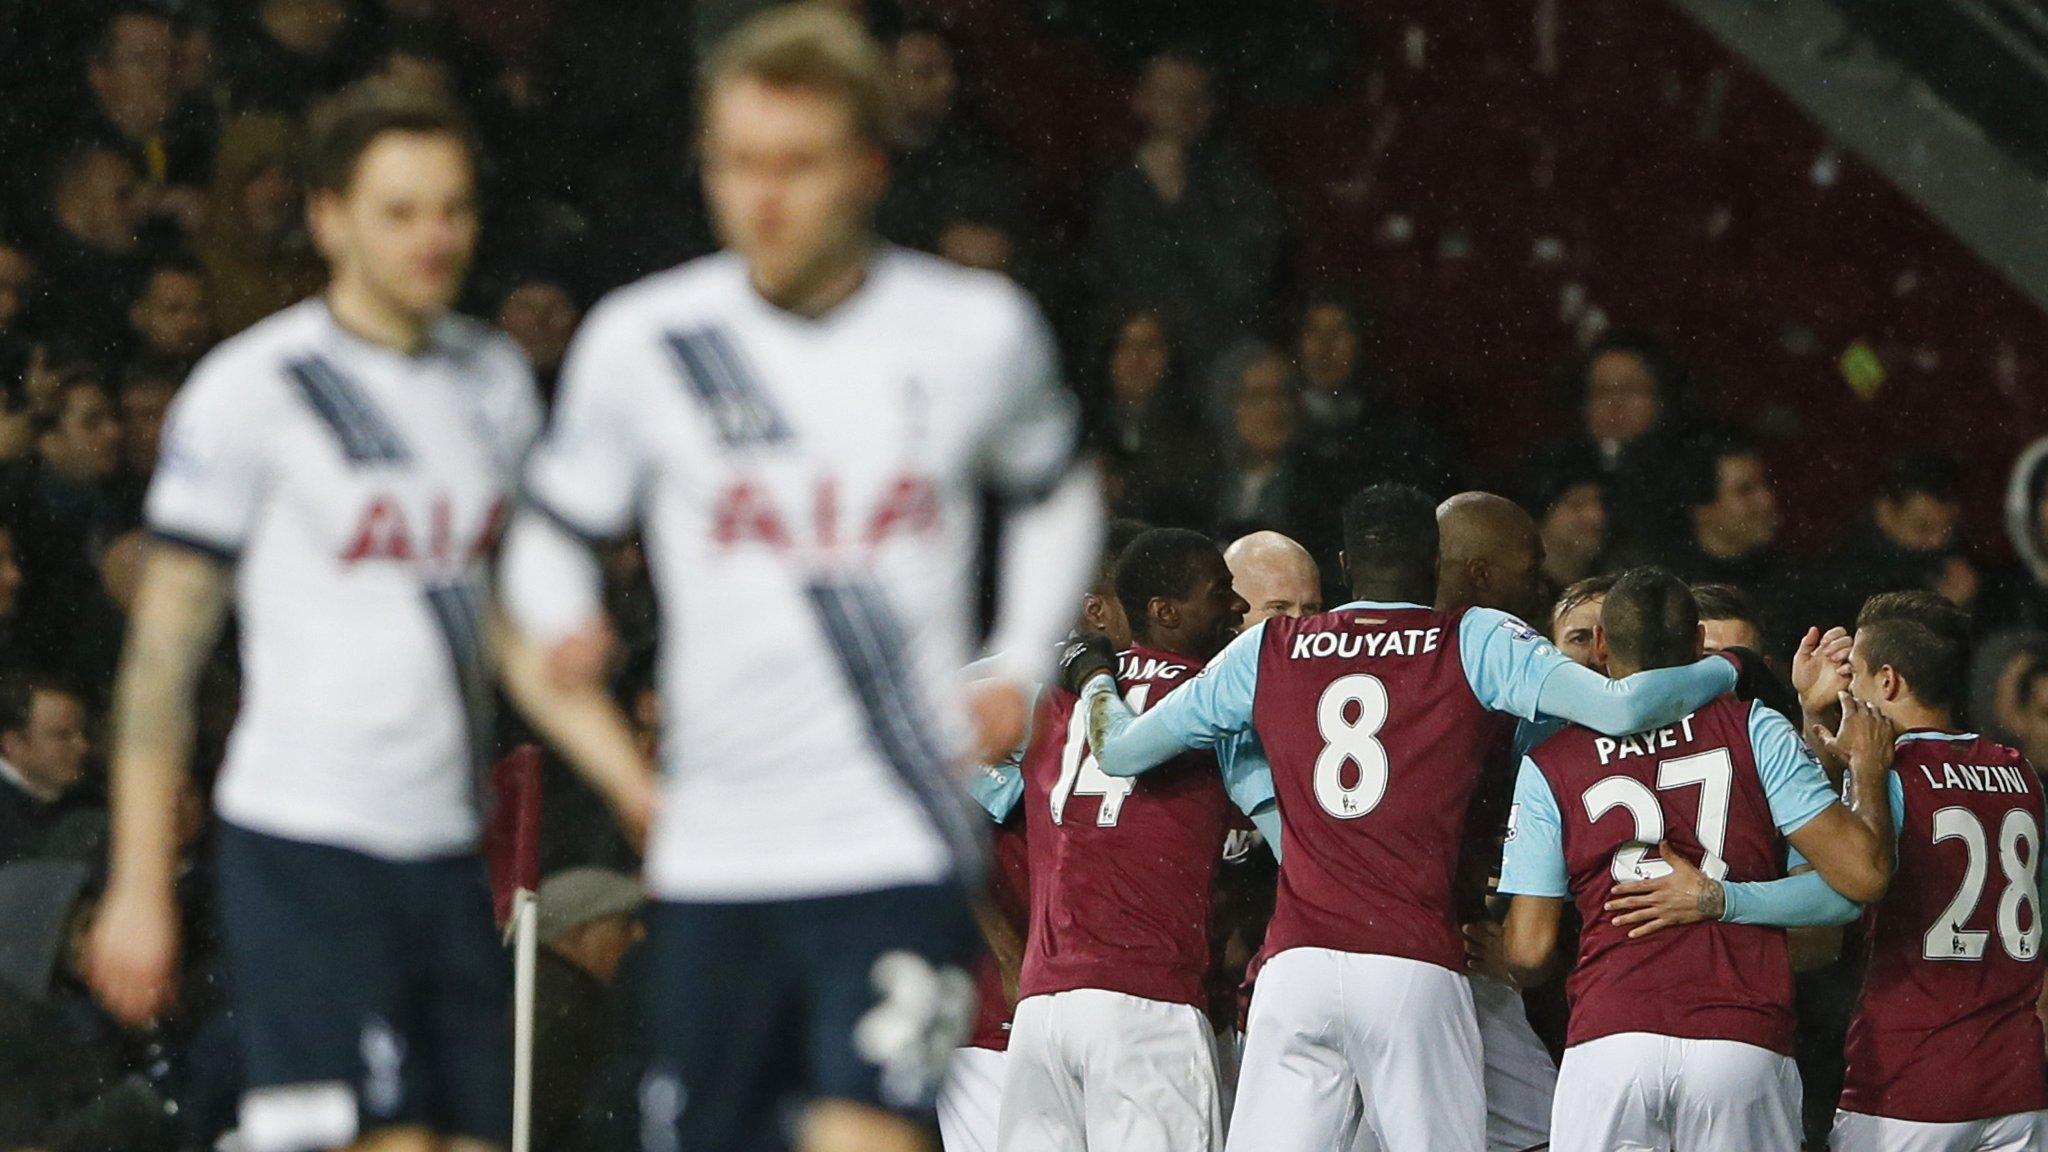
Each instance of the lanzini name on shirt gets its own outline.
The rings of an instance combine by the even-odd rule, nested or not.
[[[1931,788],[1937,790],[1968,790],[1991,793],[2010,794],[2027,794],[2029,790],[2022,766],[2012,765],[1975,765],[1943,763],[1938,777],[1932,765],[1920,765],[1920,769],[1925,776]]]

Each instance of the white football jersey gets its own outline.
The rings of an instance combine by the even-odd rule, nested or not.
[[[960,669],[974,656],[977,554],[985,492],[1022,499],[1061,488],[1071,477],[1078,426],[1071,398],[1058,384],[1055,346],[1034,304],[1008,279],[885,248],[854,295],[816,320],[775,308],[751,287],[743,262],[729,252],[691,263],[618,291],[593,311],[570,353],[557,418],[528,468],[527,497],[556,526],[587,541],[616,538],[640,521],[660,606],[665,783],[648,853],[649,889],[663,899],[746,900],[811,896],[944,880],[978,851],[979,829],[952,774],[968,745]],[[547,638],[578,622],[545,603],[551,583],[519,574],[521,529],[515,533],[505,584],[510,608],[525,631]],[[1092,539],[1071,556],[1046,556],[1040,585],[1075,604],[1094,560]],[[1059,628],[1037,644],[1049,657]]]
[[[146,508],[149,527],[158,536],[233,563],[243,674],[241,707],[216,792],[216,809],[229,821],[260,832],[406,860],[467,850],[479,834],[478,771],[488,750],[491,683],[484,642],[487,553],[503,522],[522,455],[538,431],[540,404],[526,361],[509,339],[454,316],[437,323],[425,350],[410,356],[348,333],[317,298],[285,310],[221,345],[198,365],[171,408]]]

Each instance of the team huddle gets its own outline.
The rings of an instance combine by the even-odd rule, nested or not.
[[[114,858],[88,951],[92,984],[117,1017],[148,1022],[177,992],[176,803],[189,778],[197,673],[235,605],[247,691],[216,791],[219,903],[244,1080],[238,1143],[249,1151],[492,1149],[512,1134],[507,981],[477,847],[494,677],[644,845],[648,894],[639,1126],[644,1152],[919,1152],[935,1115],[947,1152],[1791,1150],[1799,1145],[1789,949],[1862,916],[1869,961],[1834,1146],[1897,1151],[2048,1148],[2040,995],[2042,787],[2019,755],[1954,727],[1969,639],[1956,612],[1919,593],[1876,597],[1850,630],[1812,631],[1792,659],[1793,703],[1756,651],[1706,653],[1694,593],[1658,570],[1635,570],[1577,597],[1575,657],[1532,628],[1543,545],[1526,512],[1498,497],[1376,485],[1349,500],[1337,564],[1350,601],[1325,613],[1316,558],[1270,533],[1221,549],[1193,531],[1104,523],[1045,321],[1014,283],[878,243],[871,222],[885,177],[881,54],[847,16],[797,6],[743,24],[704,68],[704,185],[727,250],[614,292],[579,332],[546,428],[529,371],[505,337],[449,315],[476,240],[473,151],[461,119],[436,102],[368,88],[315,118],[309,218],[333,276],[326,294],[268,319],[202,361],[174,407],[148,509],[152,545],[124,654],[113,765]],[[661,771],[609,696],[602,546],[639,530],[661,610]],[[1572,1015],[1561,1067],[1535,1035],[1521,994],[1568,971]],[[976,643],[983,552],[993,608]]]
[[[1021,759],[978,775],[973,788],[999,826],[997,907],[1012,908],[1023,950],[1004,1056],[1001,942],[984,966],[981,1023],[939,1106],[948,1149],[1160,1148],[1427,1149],[1799,1149],[1801,1141],[1788,933],[1828,934],[1862,915],[1868,964],[1834,1139],[1836,1149],[2029,1149],[2048,1143],[2048,1083],[2039,1018],[2042,786],[2018,752],[1955,729],[1953,710],[1969,660],[1966,619],[1931,593],[1887,593],[1866,604],[1853,630],[1810,631],[1791,664],[1799,716],[1766,702],[1764,657],[1741,648],[1703,659],[1701,612],[1686,584],[1654,568],[1601,580],[1591,673],[1485,598],[1512,605],[1528,594],[1535,526],[1504,500],[1472,493],[1436,507],[1418,490],[1384,485],[1359,494],[1346,511],[1342,564],[1353,602],[1318,613],[1314,561],[1284,538],[1251,536],[1224,554],[1199,534],[1123,524],[1082,615],[1098,630],[1066,648],[1061,683],[1044,689]],[[1278,858],[1277,886],[1265,903],[1234,897],[1217,878],[1233,826],[1248,821]],[[1532,1035],[1519,990],[1567,977],[1571,1015],[1561,1067]],[[1244,975],[1244,1007],[1209,996],[1232,940],[1261,939]],[[1448,536],[1510,576],[1477,590],[1439,543]]]

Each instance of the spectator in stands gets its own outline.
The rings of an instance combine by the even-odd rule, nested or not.
[[[21,596],[22,637],[28,657],[42,667],[62,672],[96,694],[110,684],[122,620],[102,589],[99,568],[102,552],[126,528],[111,483],[120,464],[120,423],[108,391],[96,378],[74,377],[61,385],[51,409],[37,413],[37,458],[28,484],[18,539],[27,576]]]
[[[0,341],[16,334],[18,322],[30,303],[35,281],[35,263],[26,246],[0,232]]]
[[[8,948],[0,952],[0,1147],[48,1149],[57,1152],[118,1149],[122,1152],[173,1152],[178,1146],[179,1116],[156,1081],[163,1073],[161,1053],[154,1068],[143,1038],[112,1025],[83,990],[82,938],[96,902],[91,865],[76,860],[34,859],[0,867],[0,923],[8,924]]]
[[[122,524],[142,523],[142,502],[158,460],[162,430],[167,410],[184,377],[183,365],[151,360],[139,360],[124,369],[118,396],[120,435],[119,462],[113,484]]]
[[[1552,641],[1564,655],[1583,666],[1605,673],[1605,663],[1596,641],[1596,628],[1599,624],[1606,597],[1616,581],[1615,575],[1598,575],[1583,578],[1566,587],[1559,596],[1551,612],[1550,633]]]
[[[255,6],[255,18],[238,36],[223,43],[222,52],[235,111],[303,115],[318,98],[336,91],[350,79],[350,64],[343,40],[355,11],[351,0],[260,0]]]
[[[87,143],[71,148],[55,162],[51,186],[50,227],[42,243],[38,264],[50,309],[44,326],[97,354],[112,354],[125,335],[122,320],[135,278],[140,216],[137,166],[126,152],[109,144]]]
[[[1636,544],[1635,557],[1663,565],[1690,583],[1730,584],[1749,591],[1761,615],[1768,647],[1789,652],[1796,640],[1787,630],[1806,618],[1810,601],[1806,572],[1776,545],[1779,517],[1777,501],[1765,463],[1752,443],[1728,433],[1711,433],[1694,438],[1667,465],[1678,480],[1687,514],[1687,532],[1674,546],[1659,549],[1649,540]]]
[[[891,43],[896,111],[892,142],[890,183],[877,214],[881,233],[896,242],[936,251],[943,226],[958,206],[1017,185],[1021,174],[988,132],[962,107],[955,49],[938,26],[913,22],[896,35]]]
[[[2039,652],[2024,653],[2022,664],[2015,677],[2009,704],[1998,718],[2000,727],[2008,734],[2039,772],[2048,766],[2048,661]]]
[[[1211,534],[1226,539],[1264,529],[1291,535],[1316,555],[1322,541],[1314,537],[1309,525],[1312,502],[1323,499],[1300,451],[1300,387],[1286,359],[1272,349],[1260,349],[1243,360],[1234,375],[1231,436],[1216,483]]]
[[[1955,545],[1962,512],[1960,471],[1952,460],[1936,453],[1914,453],[1893,458],[1888,464],[1866,521],[1857,527],[1852,538],[1824,564],[1827,582],[1822,610],[1827,623],[1849,623],[1868,597],[1881,592],[1914,589],[1938,590],[1967,610],[1975,592],[1975,570]]]
[[[541,1152],[557,1152],[571,1142],[588,1099],[592,1073],[605,1061],[616,1025],[613,987],[622,960],[645,934],[639,915],[643,900],[639,883],[624,873],[596,867],[578,867],[549,874],[539,889],[539,932],[541,944],[536,975],[533,1147]]]
[[[450,99],[459,99],[453,65],[443,54],[440,44],[412,35],[403,35],[384,42],[369,73],[395,87]]]
[[[1210,511],[1203,499],[1205,479],[1212,474],[1218,453],[1197,416],[1185,386],[1176,354],[1159,312],[1133,309],[1114,324],[1106,353],[1100,358],[1099,385],[1091,389],[1094,435],[1120,480],[1121,491],[1113,502],[1117,514],[1163,526],[1192,526],[1206,523]]]
[[[208,169],[212,142],[201,121],[190,118],[174,119],[180,94],[177,74],[181,48],[174,23],[162,9],[130,1],[117,4],[102,21],[84,68],[88,98],[83,103],[83,118],[71,133],[73,140],[110,146],[126,152],[138,166],[142,216],[166,216],[187,232],[197,227],[204,202],[199,190]]]
[[[1589,450],[1563,449],[1546,454],[1526,467],[1515,488],[1518,500],[1537,522],[1545,545],[1544,576],[1553,588],[1565,588],[1597,572],[1608,545],[1607,488],[1596,456]]]
[[[242,116],[225,126],[216,156],[205,231],[198,246],[216,316],[216,335],[225,338],[320,289],[326,273],[306,234],[301,211],[302,190],[295,174],[296,129],[291,120],[278,116]]]
[[[184,366],[187,370],[213,344],[214,318],[203,265],[179,255],[151,260],[142,271],[137,295],[126,313],[132,340],[126,355]]]
[[[96,862],[104,847],[105,811],[78,796],[90,748],[86,705],[75,692],[49,677],[16,672],[0,676],[0,863],[51,855]]]
[[[1176,343],[1202,364],[1244,328],[1271,296],[1282,233],[1282,220],[1275,197],[1247,160],[1211,134],[1214,111],[1211,71],[1192,54],[1176,52],[1153,57],[1139,77],[1133,104],[1145,136],[1129,161],[1110,175],[1098,205],[1094,251],[1105,288],[1167,303],[1163,316]]]
[[[1325,291],[1308,296],[1295,312],[1294,363],[1303,383],[1302,408],[1305,451],[1320,477],[1337,492],[1349,493],[1378,482],[1409,483],[1441,499],[1457,489],[1450,453],[1436,429],[1393,402],[1367,360],[1367,333],[1358,307],[1342,293]]]
[[[496,310],[497,325],[518,344],[531,363],[544,397],[552,403],[566,349],[582,316],[581,306],[561,278],[533,271],[511,277]]]
[[[4,230],[0,230],[0,397],[10,404],[19,404],[22,395],[21,380],[26,373],[32,346],[23,329],[22,318],[28,310],[35,289],[36,273],[35,264],[26,246],[12,239]]]
[[[1683,413],[1673,371],[1652,343],[1620,333],[1603,339],[1577,361],[1566,375],[1566,390],[1573,400],[1577,430],[1537,451],[1530,470],[1580,467],[1579,461],[1591,459],[1607,482],[1607,533],[1610,544],[1653,545],[1668,534],[1685,531],[1683,511],[1669,478],[1670,458],[1685,435]]]

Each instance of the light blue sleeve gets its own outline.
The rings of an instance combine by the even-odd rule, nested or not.
[[[1276,861],[1282,860],[1282,840],[1283,824],[1277,806],[1269,804],[1257,811],[1249,813],[1250,819],[1265,840]]]
[[[1755,762],[1775,824],[1781,834],[1790,835],[1837,800],[1823,769],[1784,715],[1758,701],[1751,705],[1748,727]]]
[[[965,784],[971,797],[984,808],[995,822],[1000,824],[1007,820],[1020,800],[1023,792],[1023,781],[1020,758],[1012,758],[999,764],[979,766]]]
[[[1467,678],[1477,699],[1487,708],[1531,720],[1547,715],[1583,725],[1604,734],[1621,735],[1670,724],[1734,687],[1737,673],[1730,661],[1714,656],[1683,667],[1650,670],[1616,681],[1575,664],[1520,619],[1492,609],[1471,609],[1461,619],[1459,640]]]
[[[1263,622],[1242,633],[1191,681],[1177,688],[1136,717],[1116,694],[1112,679],[1100,675],[1086,684],[1081,706],[1089,709],[1090,743],[1102,771],[1111,776],[1135,776],[1189,749],[1215,748],[1233,736],[1251,730]]]
[[[1895,839],[1894,858],[1896,863],[1898,837],[1903,834],[1905,801],[1903,791],[1903,783],[1895,770],[1888,775],[1888,796]],[[2048,887],[2041,890],[2048,893]],[[2048,876],[2048,871],[2044,871],[2044,876]]]
[[[1253,816],[1262,808],[1272,808],[1275,804],[1275,795],[1270,766],[1255,732],[1247,731],[1231,737],[1217,747],[1216,754],[1226,792],[1234,803],[1248,816]]]
[[[1722,921],[1729,923],[1785,927],[1811,927],[1844,924],[1853,920],[1861,913],[1861,906],[1841,895],[1829,886],[1818,872],[1809,871],[1767,882],[1723,882],[1724,906]]]
[[[1570,894],[1562,837],[1562,817],[1548,782],[1532,759],[1523,758],[1518,774],[1505,844],[1499,892],[1505,894],[1563,898]]]

